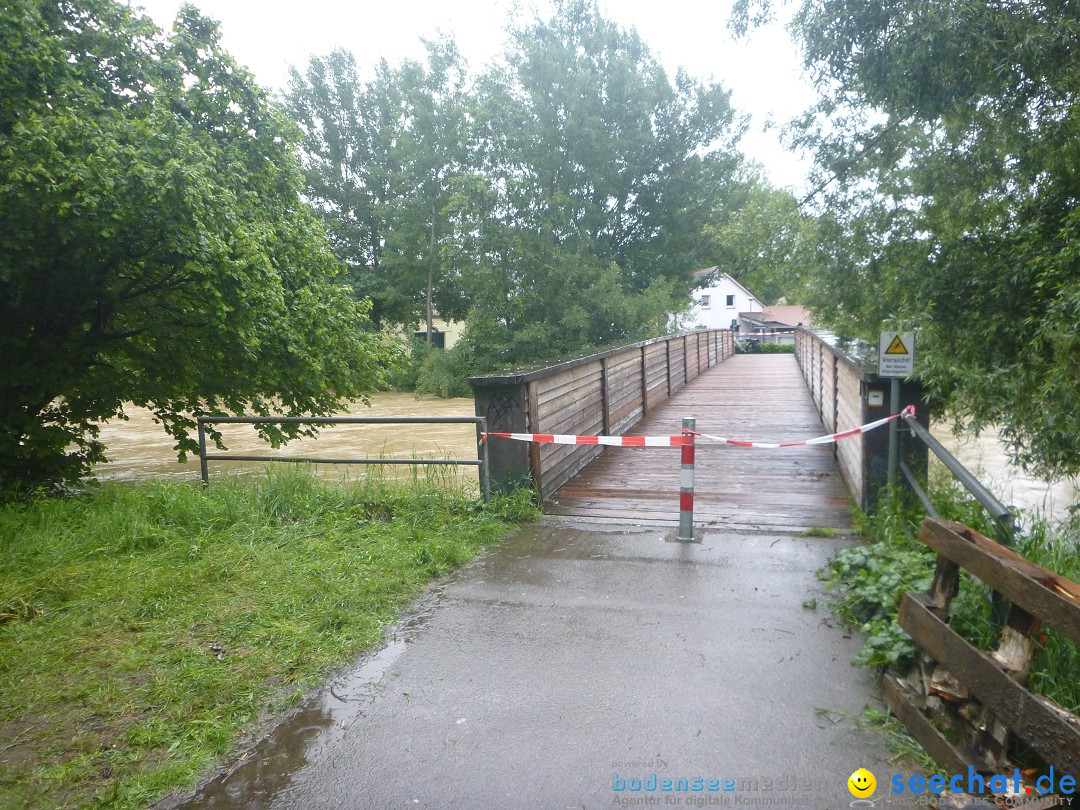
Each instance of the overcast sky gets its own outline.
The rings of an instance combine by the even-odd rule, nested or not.
[[[505,26],[517,3],[510,0],[294,0],[192,0],[205,14],[222,22],[224,47],[251,70],[261,84],[278,91],[285,88],[290,64],[303,68],[311,54],[321,55],[341,46],[355,53],[359,66],[368,67],[384,56],[392,63],[406,57],[422,57],[421,37],[433,37],[437,31],[452,33],[474,72],[479,70],[501,50]],[[802,190],[807,164],[779,146],[779,127],[811,104],[813,92],[802,77],[799,57],[782,26],[776,25],[753,32],[745,43],[735,43],[725,28],[731,0],[599,0],[604,15],[625,27],[634,26],[671,74],[680,66],[698,79],[715,78],[732,90],[735,108],[752,116],[750,128],[741,145],[744,152],[762,164],[773,184]],[[169,28],[183,0],[130,0],[131,6],[141,6],[162,28]],[[522,0],[523,8],[543,7],[543,0]]]

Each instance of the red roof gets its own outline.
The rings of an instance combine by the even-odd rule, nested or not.
[[[811,324],[812,318],[810,311],[804,307],[789,305],[787,306],[765,306],[763,314],[765,319],[792,326],[801,325],[808,326]]]

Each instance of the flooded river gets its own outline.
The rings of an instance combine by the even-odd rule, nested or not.
[[[318,439],[301,439],[274,451],[247,425],[221,425],[229,453],[309,457],[476,458],[475,433],[472,425],[386,425],[348,425],[324,428]],[[996,433],[988,429],[977,439],[954,436],[948,423],[934,424],[933,434],[1006,504],[1059,519],[1067,516],[1069,506],[1080,501],[1080,482],[1070,479],[1050,485],[1009,464]],[[98,478],[129,480],[153,477],[199,478],[198,457],[179,464],[170,439],[144,408],[127,408],[130,421],[115,421],[102,427],[101,439],[105,442],[110,462],[95,469]],[[373,395],[371,408],[358,402],[348,413],[355,416],[472,416],[472,399],[415,398],[412,394],[388,392]],[[268,465],[258,462],[211,461],[210,475],[226,472],[261,473]],[[358,477],[362,469],[349,465],[315,465],[320,475]],[[388,474],[411,474],[410,467],[380,467]],[[458,468],[470,480],[476,480],[475,468]]]
[[[956,437],[949,423],[935,423],[932,429],[933,434],[952,453],[1000,500],[1005,504],[1055,520],[1067,518],[1070,505],[1080,502],[1080,479],[1067,479],[1051,484],[1026,473],[1009,462],[1002,443],[995,429],[984,430],[977,439],[972,436]]]
[[[223,452],[291,457],[354,458],[476,458],[475,426],[468,424],[376,424],[325,426],[317,439],[298,439],[276,450],[260,438],[251,425],[220,425],[228,451],[216,451],[208,441],[208,453]],[[128,421],[117,420],[102,426],[101,437],[107,448],[108,463],[98,466],[94,472],[100,480],[132,480],[153,477],[199,478],[199,457],[190,457],[186,463],[178,463],[172,440],[146,409],[127,407]],[[412,394],[388,392],[373,395],[370,407],[356,402],[347,415],[381,417],[404,416],[473,416],[472,399],[417,398]],[[269,465],[261,462],[210,461],[210,475],[234,471],[261,472]],[[355,465],[315,465],[319,475],[355,478],[363,474],[363,468]],[[411,467],[379,466],[387,474],[411,474]],[[461,467],[462,474],[471,480],[476,478],[475,468]]]

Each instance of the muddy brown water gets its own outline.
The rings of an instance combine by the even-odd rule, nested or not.
[[[325,428],[317,439],[300,439],[274,451],[247,425],[221,425],[229,453],[309,457],[476,458],[475,431],[471,425],[384,425],[353,425]],[[1009,462],[996,430],[985,430],[979,437],[954,435],[948,422],[934,424],[933,434],[1005,503],[1058,520],[1067,517],[1069,506],[1080,502],[1080,480],[1071,479],[1050,483],[1028,474]],[[199,479],[198,458],[179,463],[170,438],[147,410],[128,406],[129,421],[116,420],[103,426],[101,433],[110,461],[94,470],[99,479],[136,480],[157,477]],[[465,398],[421,398],[405,393],[386,392],[373,395],[370,408],[359,401],[348,408],[349,416],[473,416],[473,400]],[[211,461],[210,474],[262,474],[270,465],[258,462]],[[320,476],[357,478],[365,468],[348,465],[313,465]],[[411,474],[411,468],[380,467],[388,475]],[[475,467],[457,468],[466,479],[476,481]]]
[[[1051,483],[1029,474],[1010,462],[997,430],[988,427],[977,437],[970,435],[956,436],[948,422],[938,422],[931,427],[936,438],[968,468],[1003,503],[1031,513],[1037,513],[1051,520],[1062,520],[1068,517],[1069,507],[1080,502],[1080,479],[1072,478]]]
[[[256,433],[251,425],[220,425],[228,450],[219,452],[208,445],[209,453],[273,455],[287,458],[306,457],[339,458],[477,458],[475,427],[470,424],[407,424],[342,425],[323,428],[316,439],[299,439],[275,450]],[[101,433],[110,461],[97,467],[94,474],[101,480],[136,480],[150,478],[199,479],[199,457],[189,457],[186,463],[178,463],[172,440],[146,409],[127,406],[128,421],[115,420],[102,426]],[[381,417],[408,416],[436,417],[473,415],[473,400],[465,398],[417,398],[411,394],[387,392],[372,396],[370,407],[359,401],[351,405],[346,415]],[[210,476],[223,473],[261,474],[271,465],[260,462],[210,461]],[[354,465],[312,465],[318,474],[327,477],[358,477],[371,467]],[[411,474],[411,467],[381,466],[386,475]],[[458,467],[467,480],[476,480],[475,467]]]

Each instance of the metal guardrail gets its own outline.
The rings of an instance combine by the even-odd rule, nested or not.
[[[208,461],[239,461],[329,464],[366,464],[389,465],[440,466],[451,465],[477,467],[484,502],[490,501],[491,493],[487,443],[481,440],[482,435],[487,432],[487,421],[485,417],[250,417],[206,416],[197,419],[201,479],[204,488],[209,484]],[[352,424],[472,424],[476,426],[477,440],[477,459],[407,459],[373,458],[350,459],[342,458],[291,457],[239,454],[207,454],[205,426],[208,424],[318,424],[329,425]]]
[[[1003,546],[1012,546],[1015,529],[1014,516],[1010,509],[997,498],[911,414],[903,414],[902,419],[914,436],[923,442],[942,462],[946,467],[991,516],[995,525],[995,540]],[[929,498],[908,466],[901,461],[899,466],[904,477],[931,517],[936,518],[940,517]]]

